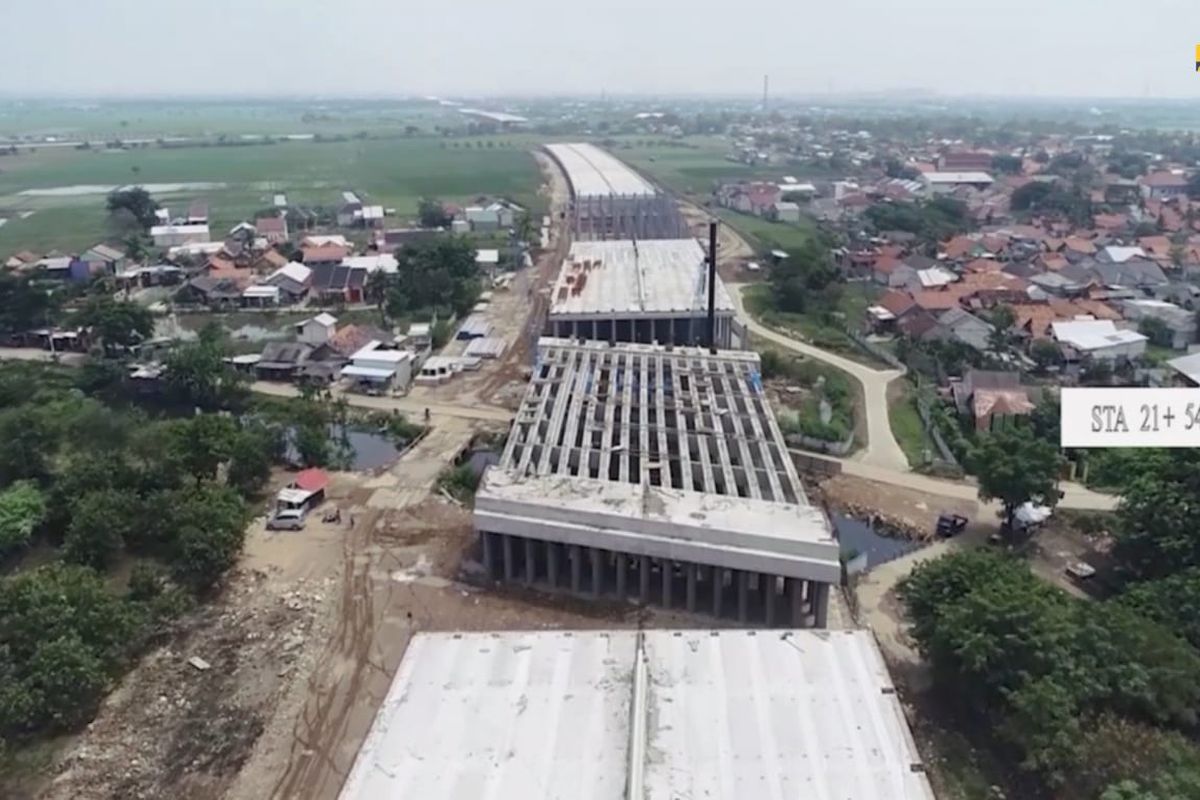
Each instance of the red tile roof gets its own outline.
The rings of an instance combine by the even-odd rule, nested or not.
[[[878,305],[886,309],[898,318],[914,307],[915,303],[913,298],[909,293],[893,290],[885,293],[878,302]]]
[[[874,270],[884,274],[889,275],[903,263],[898,258],[888,255],[884,255],[876,259],[874,266]]]
[[[1184,176],[1170,172],[1163,171],[1149,174],[1141,180],[1145,186],[1164,188],[1184,188],[1187,184],[1187,180]]]
[[[313,492],[324,490],[329,485],[329,479],[328,475],[324,470],[313,467],[297,473],[293,481],[293,485],[298,488],[306,491]]]
[[[959,306],[959,292],[950,291],[923,290],[913,293],[912,297],[915,305],[924,310],[946,310]]]
[[[329,262],[341,262],[348,254],[348,248],[335,244],[322,245],[322,246],[302,248],[302,255],[304,262],[308,263]]]

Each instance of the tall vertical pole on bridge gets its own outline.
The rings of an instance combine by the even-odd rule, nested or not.
[[[707,342],[711,353],[715,354],[717,350],[716,340],[715,299],[715,287],[717,275],[717,255],[718,221],[712,220],[709,226],[708,288],[707,307]]]

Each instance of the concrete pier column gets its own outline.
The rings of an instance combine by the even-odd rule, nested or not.
[[[626,585],[627,571],[627,557],[622,553],[615,553],[616,581],[616,591],[619,600],[625,601],[627,593]]]
[[[591,320],[591,340],[595,340],[598,338],[597,335],[598,322],[595,320]]]
[[[495,579],[495,558],[493,538],[493,534],[486,532],[481,532],[480,536],[482,549],[482,561],[485,569],[485,573],[489,579]]]
[[[505,534],[500,534],[503,552],[504,576],[506,581],[513,581],[515,573],[515,560],[513,550],[513,536]]]
[[[525,583],[530,586],[536,581],[536,574],[535,540],[528,538],[524,538],[525,579]]]
[[[696,609],[697,577],[697,573],[700,568],[698,564],[687,563],[683,566],[686,572],[686,607],[688,611],[694,613]]]
[[[748,602],[749,582],[750,574],[742,570],[738,570],[733,572],[737,584],[738,606],[738,622],[746,623],[748,616]]]
[[[663,608],[667,609],[671,608],[671,592],[673,577],[673,567],[671,562],[666,559],[661,559],[662,581],[662,604]]]
[[[651,562],[649,556],[641,556],[639,560],[639,600],[643,603],[650,603],[650,584]]]
[[[814,618],[814,626],[819,629],[823,629],[827,627],[827,621],[830,584],[826,583],[816,583],[813,587],[815,591],[812,603]]]
[[[776,587],[775,576],[763,573],[760,578],[760,587],[762,591],[765,611],[765,626],[772,627],[775,623]]]
[[[570,545],[569,555],[571,575],[571,591],[575,594],[581,593],[582,562],[583,558],[582,548],[578,545]]]
[[[547,554],[547,574],[548,582],[551,588],[558,588],[558,566],[559,544],[555,542],[546,542]]]
[[[725,574],[726,570],[720,567],[712,567],[712,612],[714,617],[720,617],[722,610],[722,605]]]
[[[803,581],[789,577],[786,581],[786,593],[789,599],[791,616],[790,625],[794,627],[806,627],[804,603]]]
[[[591,564],[592,583],[591,584],[591,595],[594,597],[600,597],[603,585],[602,568],[602,560],[603,552],[595,548],[589,548]]]

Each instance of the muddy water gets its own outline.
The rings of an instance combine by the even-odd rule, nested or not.
[[[867,555],[869,569],[920,547],[921,543],[889,536],[861,520],[837,514],[830,514],[831,519],[840,542],[843,553],[850,551]]]

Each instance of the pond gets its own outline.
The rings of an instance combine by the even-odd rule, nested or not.
[[[861,520],[831,512],[830,517],[841,545],[843,555],[851,551],[866,555],[869,569],[920,548],[924,544],[902,538],[887,536],[873,528],[870,524]]]
[[[351,428],[345,434],[350,447],[351,459],[348,469],[354,471],[370,471],[390,466],[398,460],[402,451],[390,437],[380,432]],[[291,441],[293,433],[289,431],[284,457],[289,463],[300,464],[300,458]],[[341,439],[341,428],[337,426],[330,426],[330,441],[336,443]]]

